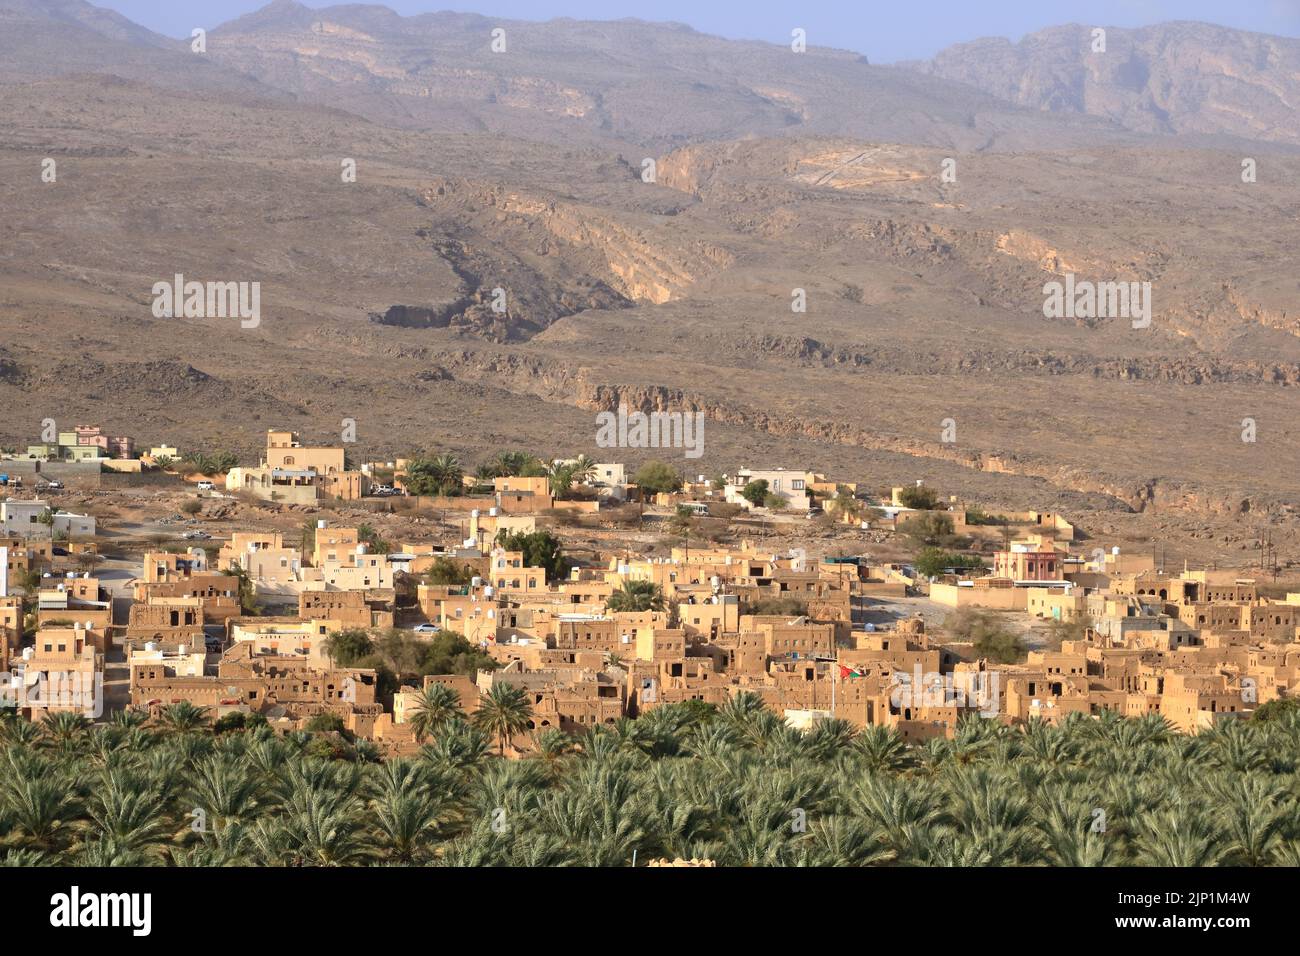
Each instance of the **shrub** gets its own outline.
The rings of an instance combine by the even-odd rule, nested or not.
[[[899,500],[905,507],[920,510],[934,510],[938,505],[938,493],[932,488],[923,485],[903,488],[899,495]]]

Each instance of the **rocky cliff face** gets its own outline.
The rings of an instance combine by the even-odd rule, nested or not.
[[[533,236],[533,247],[543,249],[549,257],[565,261],[576,258],[587,264],[598,263],[593,280],[607,284],[630,302],[660,304],[681,296],[696,280],[731,265],[735,256],[716,244],[678,235],[654,235],[638,224],[621,223],[605,212],[539,193],[468,180],[440,179],[423,192],[423,200],[433,211],[458,218],[494,238]]]
[[[1003,38],[979,40],[950,47],[928,62],[913,67],[930,75],[971,85],[1007,102],[1047,111],[1084,114],[1105,118],[1132,130],[1150,133],[1190,133],[1233,136],[1300,145],[1300,126],[1295,119],[1300,97],[1300,40],[1245,32],[1201,23],[1174,22],[1134,30],[1105,28],[1105,52],[1095,52],[1092,25],[1059,26],[1032,34],[1015,44]]]

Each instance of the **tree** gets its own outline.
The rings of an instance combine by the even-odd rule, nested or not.
[[[497,545],[508,551],[522,552],[524,565],[528,567],[540,567],[545,569],[548,580],[563,578],[566,574],[568,565],[563,555],[559,540],[548,531],[520,532],[512,532],[501,528],[495,539]]]
[[[451,559],[443,557],[435,558],[426,574],[426,580],[430,585],[449,586],[461,586],[468,585],[474,576],[474,569],[466,563],[459,563]]]
[[[572,466],[560,463],[549,466],[547,476],[551,494],[558,499],[568,495],[574,482],[574,474]]]
[[[580,454],[571,464],[572,477],[578,483],[590,483],[596,476],[597,472],[596,463],[585,454]]]
[[[367,546],[369,551],[376,554],[387,554],[392,550],[389,544],[374,527],[366,523],[362,523],[358,527],[357,532],[359,541]]]
[[[475,470],[475,482],[472,492],[476,494],[483,493],[491,493],[494,487],[494,479],[500,476],[495,466],[489,463],[477,466]]]
[[[534,477],[547,477],[547,467],[544,461],[535,456],[529,455],[524,462],[518,473],[519,477],[527,478]]]
[[[455,496],[461,494],[464,488],[463,471],[459,462],[454,456],[445,454],[432,458],[417,457],[407,465],[406,487],[412,494],[432,496]]]
[[[440,683],[431,683],[423,689],[413,708],[410,719],[417,742],[423,743],[425,738],[450,722],[464,718],[459,695],[451,686]]]
[[[342,734],[345,730],[345,725],[342,717],[334,713],[323,713],[312,716],[308,721],[305,728],[310,733],[337,733]]]
[[[999,663],[1014,663],[1024,657],[1025,649],[1020,638],[1009,630],[987,610],[974,608],[964,608],[949,616],[944,623],[944,628],[954,641],[972,643],[977,654]]]
[[[928,486],[921,485],[903,487],[899,494],[899,501],[905,507],[920,510],[932,510],[938,507],[938,494],[936,490]]]
[[[966,510],[966,521],[967,525],[990,526],[1005,526],[1010,522],[1004,515],[990,515],[978,506],[969,506]]]
[[[379,673],[380,694],[386,696],[393,692],[401,683],[436,674],[461,674],[472,677],[480,670],[493,670],[500,665],[488,654],[470,643],[462,634],[446,629],[427,639],[404,630],[390,629],[373,641],[368,652],[352,658],[345,666],[374,667]]]
[[[769,492],[769,485],[767,479],[758,479],[747,482],[741,491],[741,496],[757,508],[762,506]]]
[[[950,547],[969,542],[953,533],[954,527],[952,519],[949,515],[939,512],[927,512],[910,517],[898,525],[898,531],[910,539],[915,546],[939,546]]]
[[[667,463],[652,461],[641,466],[633,476],[632,481],[644,494],[674,493],[680,490],[684,482],[679,472]]]
[[[679,504],[669,524],[672,531],[688,538],[695,528],[696,512],[690,505]]]
[[[208,477],[226,473],[238,466],[238,457],[231,452],[219,452],[211,455],[198,451],[192,451],[183,456],[182,463],[187,466],[187,471],[200,473]]]
[[[434,790],[435,775],[430,772],[427,764],[397,760],[383,764],[378,770],[371,810],[376,829],[391,847],[391,858],[398,863],[414,863],[424,859],[433,838],[442,824],[449,801],[444,790]]]
[[[474,677],[479,670],[494,670],[500,664],[488,654],[472,644],[460,633],[444,629],[423,643],[424,651],[419,667],[421,675],[458,674]]]
[[[259,610],[256,588],[246,569],[239,565],[233,563],[221,573],[237,579],[237,591],[242,613],[249,615],[257,614]]]
[[[346,667],[356,666],[358,661],[374,652],[374,645],[368,632],[359,628],[349,628],[333,632],[326,638],[325,645],[326,652],[335,666]]]
[[[665,606],[663,591],[659,586],[650,581],[632,580],[624,580],[608,599],[606,605],[609,610],[617,612],[622,611],[638,612],[653,611],[663,611]]]
[[[245,714],[240,711],[231,711],[221,716],[214,722],[213,727],[214,733],[219,734],[245,729]]]
[[[210,710],[206,707],[198,707],[187,701],[180,702],[163,708],[160,714],[160,720],[163,727],[170,731],[177,733],[183,733],[198,730],[206,727],[209,719],[208,714]]]
[[[839,485],[836,496],[825,503],[822,510],[843,516],[852,521],[860,520],[865,510],[864,504],[860,501],[845,486]]]
[[[519,451],[508,451],[499,453],[490,464],[495,477],[524,477],[537,476],[537,470],[542,469],[544,474],[545,466],[533,455]]]
[[[42,573],[38,568],[30,567],[19,572],[19,576],[16,583],[21,587],[25,595],[29,598],[33,597],[41,587],[42,579]]]
[[[984,562],[977,556],[960,554],[933,547],[927,547],[922,550],[913,561],[913,565],[919,574],[925,577],[935,577],[943,574],[950,568],[966,570],[983,570]]]
[[[499,754],[503,756],[505,747],[510,744],[513,736],[525,730],[532,715],[532,708],[525,690],[497,680],[492,686],[488,693],[480,696],[480,706],[474,717],[475,722],[487,733],[496,736],[499,744]]]
[[[1280,721],[1287,716],[1293,714],[1300,714],[1300,698],[1292,697],[1288,698],[1280,698],[1267,702],[1256,709],[1252,717],[1254,721],[1266,723]]]
[[[18,846],[47,852],[61,848],[69,835],[71,826],[84,812],[74,789],[68,786],[68,782],[39,772],[40,767],[29,767],[25,771],[0,783],[0,789],[11,829],[9,839],[14,841]]]

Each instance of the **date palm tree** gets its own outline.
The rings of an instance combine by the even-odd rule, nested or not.
[[[588,483],[594,479],[597,472],[596,463],[585,454],[580,454],[570,465],[571,472],[573,480],[580,483]]]
[[[828,501],[824,510],[832,511],[837,515],[841,515],[852,521],[858,521],[866,511],[865,505],[859,500],[845,486],[838,486],[836,496]]]
[[[662,588],[650,581],[634,580],[624,580],[617,589],[613,591],[607,601],[608,610],[617,612],[624,611],[631,612],[662,611],[666,608]]]
[[[417,743],[423,743],[426,738],[451,721],[465,717],[461,708],[459,693],[449,686],[441,683],[431,683],[423,689],[413,708],[410,719]]]
[[[872,772],[886,772],[898,770],[907,764],[907,747],[899,733],[892,728],[876,725],[868,725],[852,741],[852,747],[864,768]]]
[[[1228,846],[1207,815],[1198,807],[1182,801],[1162,810],[1146,814],[1138,821],[1137,862],[1143,865],[1173,867],[1202,867],[1219,865],[1227,855]]]
[[[860,820],[843,815],[832,815],[814,821],[809,828],[807,839],[801,842],[796,850],[793,861],[797,866],[840,867],[882,865],[892,860],[892,852],[879,838],[877,832]]]
[[[249,761],[229,755],[212,755],[195,762],[192,773],[188,777],[188,795],[193,808],[186,816],[204,821],[203,832],[217,832],[233,824],[250,822],[257,814],[264,791],[262,781]],[[203,811],[200,818],[193,811]]]
[[[44,852],[52,852],[61,849],[71,836],[71,828],[82,812],[80,801],[68,782],[58,776],[38,771],[40,775],[30,776],[26,773],[4,779],[0,786],[0,799],[11,830],[10,837],[19,847]]]
[[[438,493],[445,495],[458,492],[463,484],[463,470],[459,461],[455,456],[448,454],[440,454],[428,462],[427,473],[430,479],[437,485]]]
[[[559,779],[567,763],[567,759],[576,749],[576,742],[570,735],[557,728],[549,728],[539,734],[536,741],[537,749],[535,757],[547,768],[548,775],[553,779]]]
[[[77,749],[86,742],[91,723],[81,712],[75,711],[46,712],[39,726],[43,735],[54,749],[67,752]]]
[[[396,862],[407,863],[417,862],[427,858],[439,830],[448,820],[454,794],[450,781],[433,771],[427,763],[400,759],[389,761],[375,768],[370,778],[371,797],[368,812],[371,817],[377,846],[383,846]]]
[[[207,707],[199,707],[187,701],[170,705],[162,709],[159,718],[161,726],[168,731],[175,733],[185,733],[205,728],[209,721],[209,711]]]
[[[1299,818],[1295,797],[1279,782],[1252,771],[1215,775],[1209,781],[1209,791],[1213,795],[1217,821],[1226,839],[1225,856],[1231,865],[1266,866],[1274,857],[1285,836],[1287,828]]]
[[[488,693],[480,696],[480,706],[474,717],[475,722],[487,733],[496,737],[499,745],[499,754],[503,756],[505,747],[510,744],[513,736],[527,729],[532,713],[532,708],[525,691],[508,683],[497,681],[492,686]]]
[[[433,744],[422,747],[419,756],[436,768],[447,771],[468,772],[479,766],[488,755],[489,741],[477,726],[461,720],[451,720]]]
[[[519,476],[533,458],[526,453],[515,451],[513,452],[501,452],[492,460],[491,465],[497,476],[506,477]]]
[[[358,864],[366,861],[373,851],[364,833],[360,802],[353,793],[327,784],[313,783],[300,778],[295,781],[282,807],[274,816],[260,818],[250,832],[250,838],[257,851],[287,865],[334,866]]]
[[[550,492],[555,498],[560,499],[568,495],[574,482],[573,466],[561,463],[551,463],[546,470]]]
[[[107,840],[120,851],[145,855],[158,852],[167,832],[167,799],[158,784],[143,774],[123,769],[114,769],[104,773],[93,788],[88,813],[91,833],[94,838]]]
[[[235,578],[237,582],[236,591],[240,604],[241,612],[247,615],[253,615],[258,613],[260,607],[257,597],[256,583],[251,579],[246,569],[239,565],[233,563],[228,567],[222,570],[222,574]]]

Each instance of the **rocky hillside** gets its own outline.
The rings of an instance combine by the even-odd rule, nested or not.
[[[1140,132],[1221,135],[1300,145],[1300,125],[1295,118],[1300,102],[1300,39],[1264,35],[1196,22],[1173,22],[1137,29],[1105,28],[1105,52],[1094,52],[1093,26],[1069,25],[1042,30],[1013,43],[1004,38],[987,38],[950,47],[929,62],[912,66],[926,75],[962,82],[1008,103],[1053,112],[1096,116]]]

